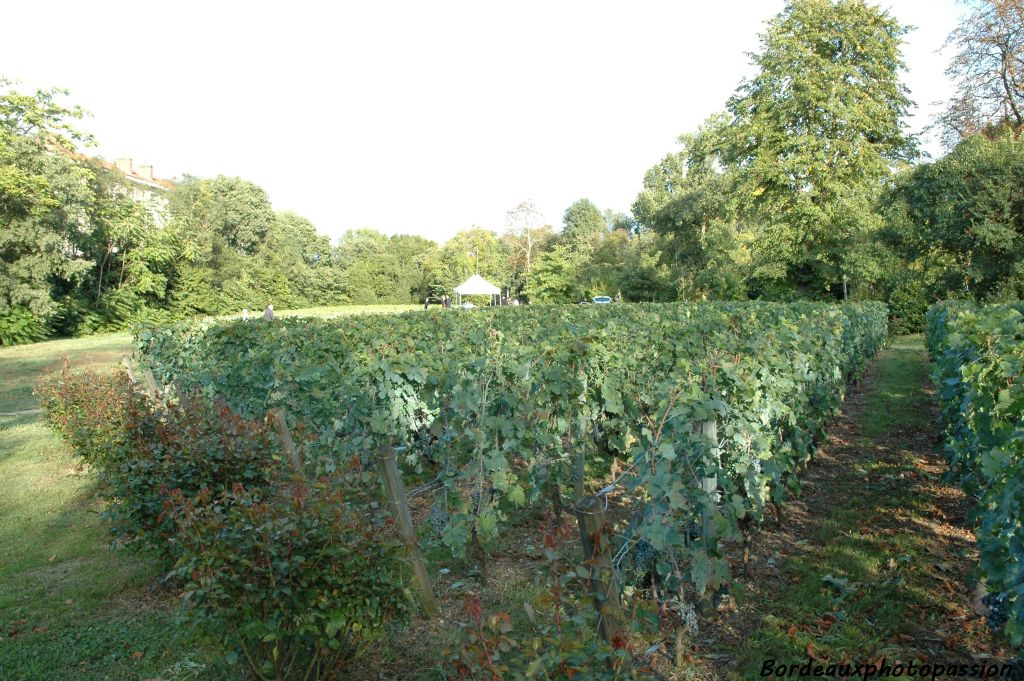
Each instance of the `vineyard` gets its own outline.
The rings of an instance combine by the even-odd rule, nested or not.
[[[353,465],[371,471],[378,457],[395,451],[409,495],[431,497],[423,542],[439,542],[456,555],[470,554],[485,580],[488,547],[509,529],[508,517],[521,507],[548,507],[557,515],[589,495],[614,496],[624,511],[610,541],[617,574],[655,574],[663,592],[683,601],[701,602],[729,587],[731,572],[721,542],[746,543],[770,506],[776,509],[799,487],[798,473],[809,461],[847,387],[886,339],[886,308],[873,303],[843,305],[738,303],[726,304],[561,307],[483,311],[471,315],[409,314],[385,318],[222,323],[146,330],[140,334],[141,359],[161,385],[208,400],[254,421],[278,409],[300,441],[303,474],[313,479]]]
[[[887,310],[882,304],[710,303],[501,308],[326,319],[226,320],[139,329],[136,355],[113,372],[63,369],[44,378],[34,390],[48,422],[86,467],[105,541],[133,556],[168,590],[162,618],[176,611],[175,636],[200,646],[198,654],[167,649],[150,663],[140,656],[94,668],[145,668],[174,678],[187,667],[194,678],[315,679],[338,678],[551,679],[750,678],[770,663],[809,660],[840,673],[846,663],[880,670],[908,659],[945,666],[981,660],[982,667],[1015,674],[1020,638],[1020,455],[1014,450],[1021,314],[1017,306],[936,305],[929,314],[929,346],[946,435],[946,461],[932,450],[939,429],[921,337],[887,340]],[[0,671],[21,652],[0,650]]]
[[[935,364],[933,374],[940,400],[942,419],[946,429],[946,452],[952,475],[972,500],[981,571],[986,583],[990,623],[996,630],[1004,630],[1016,646],[1024,642],[1024,531],[1021,526],[1021,510],[1024,506],[1024,446],[1021,436],[1021,414],[1024,409],[1024,382],[1020,381],[1024,360],[1024,307],[1020,303],[979,307],[962,303],[944,303],[933,306],[928,313],[928,346]]]

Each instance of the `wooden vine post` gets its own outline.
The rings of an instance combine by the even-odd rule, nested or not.
[[[284,412],[280,407],[269,410],[268,415],[271,419],[272,424],[290,464],[297,474],[302,475],[304,470],[304,465],[302,457],[299,453],[288,427]]]
[[[428,618],[435,619],[439,617],[439,609],[433,593],[432,586],[421,556],[412,521],[405,489],[397,467],[395,451],[392,446],[385,446],[378,449],[377,458],[384,483],[389,508],[397,526],[401,539],[405,543],[410,567],[417,587],[420,593],[423,609]]]
[[[697,432],[709,440],[712,444],[706,466],[712,468],[717,471],[721,464],[721,454],[718,444],[718,436],[717,421],[711,420],[697,423]],[[717,529],[714,518],[714,511],[706,507],[701,510],[702,528],[706,544],[712,544],[717,537]],[[718,496],[718,479],[716,475],[703,478],[701,483],[703,491],[712,497],[717,506]]]
[[[153,398],[159,400],[161,391],[160,390],[151,369],[146,368],[143,376],[145,388]]]
[[[142,383],[146,393],[156,400],[160,400],[160,390],[151,369],[146,368],[142,374]],[[137,385],[139,382],[139,376],[133,361],[128,355],[122,358],[122,365],[124,366],[130,381]]]
[[[581,537],[586,563],[590,568],[590,586],[599,618],[598,629],[601,636],[610,644],[616,647],[623,647],[628,641],[626,623],[613,570],[610,536],[610,526],[606,519],[603,500],[597,496],[587,496],[577,503],[575,509],[580,528]]]
[[[135,371],[133,362],[129,356],[124,356],[122,360],[122,364],[124,367],[131,383],[137,383],[137,379]]]

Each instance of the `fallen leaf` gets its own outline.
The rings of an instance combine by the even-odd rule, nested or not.
[[[910,635],[900,633],[902,634],[897,634],[897,638],[905,642],[912,642],[914,641],[914,637]]]
[[[54,554],[49,557],[48,562],[54,562],[56,559],[56,554]]]
[[[795,638],[795,635],[797,631],[797,625],[792,623],[786,631],[787,636],[791,638]]]
[[[132,657],[136,659],[142,659],[145,655],[145,653],[141,651],[136,651],[132,653]]]
[[[828,658],[820,655],[818,653],[815,649],[812,643],[808,643],[805,651],[808,657],[815,661],[825,663],[829,662]]]

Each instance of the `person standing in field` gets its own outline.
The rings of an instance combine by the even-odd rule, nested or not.
[[[264,320],[268,321],[272,321],[274,319],[273,304],[268,304],[263,316]]]

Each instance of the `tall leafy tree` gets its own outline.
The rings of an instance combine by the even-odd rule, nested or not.
[[[506,213],[506,231],[503,240],[509,249],[513,275],[508,284],[517,292],[525,291],[529,286],[534,261],[537,252],[545,246],[551,236],[550,226],[544,225],[542,215],[532,200],[525,200]]]
[[[973,135],[963,140],[954,150],[938,161],[918,166],[897,184],[892,203],[899,205],[905,213],[904,220],[893,219],[890,240],[900,251],[905,262],[914,264],[919,274],[924,299],[919,306],[947,296],[970,297],[982,301],[1017,299],[1024,297],[1024,141],[1011,132],[992,139],[982,135]]]
[[[576,201],[566,209],[563,218],[562,240],[571,248],[578,251],[592,251],[599,241],[608,231],[608,226],[603,215],[589,199],[584,198]]]
[[[661,248],[663,263],[670,266],[678,295],[683,299],[733,299],[746,297],[745,275],[749,262],[749,250],[741,234],[736,195],[737,172],[733,169],[724,169],[721,160],[722,137],[727,128],[728,119],[719,115],[712,117],[694,134],[680,136],[683,151],[668,156],[646,173],[643,190],[633,206],[640,225],[662,237]]]
[[[191,314],[212,314],[234,311],[243,307],[261,307],[275,300],[278,306],[290,302],[301,302],[302,297],[291,293],[283,263],[284,254],[265,252],[268,236],[278,224],[267,194],[260,186],[242,179],[222,176],[210,179],[187,176],[170,191],[171,230],[180,249],[181,257],[176,269],[171,298],[176,311]],[[252,259],[262,251],[262,265],[257,267]]]
[[[565,243],[558,243],[552,249],[543,251],[538,257],[526,292],[531,302],[546,303],[572,303],[588,299],[588,292],[584,276],[588,262],[585,256]]]
[[[77,144],[89,142],[89,137],[76,130],[74,122],[85,115],[81,108],[64,106],[59,99],[68,93],[59,89],[39,90],[30,94],[15,92],[10,81],[0,78],[0,343],[35,339],[47,335],[48,325],[61,323],[58,316],[64,309],[61,298],[79,285],[83,276],[93,265],[79,246],[90,230],[87,211],[92,199],[89,186],[90,172],[74,155]]]
[[[91,229],[87,238],[83,238],[81,249],[95,264],[84,278],[77,309],[77,322],[82,332],[103,328],[119,328],[131,321],[148,315],[149,311],[163,306],[168,292],[169,276],[176,254],[175,243],[169,231],[157,227],[157,219],[163,216],[159,201],[138,199],[129,183],[119,172],[111,170],[92,160],[89,164],[92,172],[90,186],[94,200],[89,204],[88,213]]]
[[[761,294],[838,295],[844,275],[863,288],[882,274],[879,265],[862,247],[882,225],[874,201],[894,165],[915,156],[915,140],[907,133],[904,118],[912,103],[899,79],[904,66],[900,50],[901,40],[908,29],[886,12],[861,0],[792,0],[762,35],[760,51],[753,56],[758,75],[742,83],[727,105],[733,119],[724,142],[724,162],[737,171],[736,186],[744,220],[755,230],[752,276]]]
[[[220,176],[208,181],[209,190],[212,194],[214,213],[211,217],[215,228],[224,238],[229,245],[243,254],[250,255],[256,252],[275,219],[269,198],[264,190],[254,183],[235,177]]]

